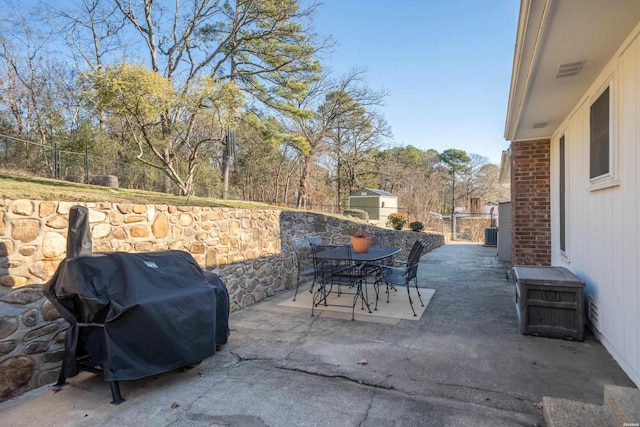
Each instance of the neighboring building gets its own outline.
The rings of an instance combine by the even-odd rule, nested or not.
[[[497,218],[498,214],[498,209],[499,203],[493,201],[487,200],[482,200],[479,198],[471,198],[469,208],[463,207],[456,207],[456,212],[460,217],[465,216],[480,216],[493,219]]]
[[[585,282],[586,307],[592,330],[632,380],[640,387],[640,36],[640,0],[522,0],[516,42],[510,93],[504,137],[511,142],[510,153],[512,203],[512,265],[551,265],[567,267]]]
[[[352,193],[348,197],[349,209],[359,209],[368,212],[370,222],[385,225],[389,215],[398,212],[398,197],[386,191],[363,188]]]

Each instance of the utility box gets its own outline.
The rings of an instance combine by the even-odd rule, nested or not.
[[[561,338],[584,341],[584,283],[570,271],[563,267],[537,266],[517,266],[512,268],[516,291],[516,309],[520,325],[520,333],[527,335],[533,335],[556,338]]]
[[[485,235],[485,239],[484,246],[488,246],[495,247],[497,246],[498,234],[498,228],[494,227],[488,227],[484,229]]]

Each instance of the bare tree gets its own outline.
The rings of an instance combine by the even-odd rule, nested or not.
[[[14,134],[31,141],[36,140],[42,145],[51,146],[58,144],[63,146],[67,145],[66,138],[75,133],[86,116],[82,114],[77,83],[73,69],[54,53],[53,47],[58,43],[58,34],[46,31],[40,24],[41,19],[38,13],[25,17],[23,5],[13,5],[8,4],[0,21],[0,111],[4,110],[5,126]],[[52,150],[40,150],[41,154],[35,157],[26,144],[23,158],[29,169],[49,171],[48,175],[52,175],[54,168],[51,155]]]
[[[467,205],[472,198],[478,198],[498,202],[508,200],[509,196],[505,189],[500,186],[498,182],[499,174],[499,167],[489,163],[489,159],[483,156],[476,154],[469,154],[471,160],[468,169],[460,175],[459,186],[461,189]]]
[[[391,135],[391,129],[381,115],[376,111],[368,111],[362,108],[354,111],[338,122],[330,137],[330,154],[334,162],[335,172],[337,204],[341,204],[349,193],[373,182],[375,176],[374,155]]]
[[[325,41],[318,41],[306,24],[317,6],[315,2],[303,9],[296,0],[275,1],[269,0],[238,0],[229,2],[198,0],[172,4],[150,0],[83,0],[83,11],[88,18],[82,20],[82,15],[61,12],[57,15],[68,20],[68,40],[85,66],[94,72],[94,81],[107,67],[103,63],[106,54],[119,52],[115,49],[126,37],[129,57],[149,65],[150,69],[166,78],[174,88],[176,101],[165,104],[156,127],[161,133],[137,133],[133,139],[139,151],[137,158],[147,165],[164,170],[168,178],[177,185],[181,193],[191,192],[195,173],[208,156],[225,151],[218,148],[225,142],[222,136],[239,112],[225,111],[224,127],[218,119],[206,138],[201,135],[205,121],[200,117],[210,111],[215,101],[199,95],[202,85],[214,81],[220,88],[233,87],[245,93],[245,108],[263,107],[280,109],[292,114],[302,114],[288,101],[304,92],[320,67],[315,55],[326,46]],[[124,55],[115,60],[121,62]]]
[[[391,192],[398,197],[402,207],[413,219],[428,222],[434,212],[440,212],[446,198],[450,193],[451,186],[450,175],[443,173],[436,166],[440,161],[438,153],[434,150],[424,151],[412,146],[406,147],[396,147],[383,151],[376,156],[376,171],[378,175],[380,189]]]
[[[372,91],[361,83],[366,70],[355,69],[338,79],[334,79],[330,73],[325,73],[321,79],[311,86],[305,97],[300,100],[296,108],[303,110],[312,110],[316,112],[311,117],[295,116],[290,125],[290,132],[299,138],[295,139],[295,146],[304,157],[299,181],[297,207],[307,207],[307,182],[311,164],[329,152],[331,137],[338,128],[341,121],[347,122],[349,116],[381,104],[387,93]]]

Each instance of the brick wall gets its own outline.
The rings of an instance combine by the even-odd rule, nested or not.
[[[514,141],[511,145],[512,162],[511,175],[512,221],[512,265],[550,265],[551,261],[550,191],[550,139],[530,141]]]

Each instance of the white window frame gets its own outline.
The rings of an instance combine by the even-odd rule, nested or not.
[[[561,254],[565,259],[568,258],[569,246],[569,239],[567,214],[568,208],[568,197],[569,193],[568,188],[569,178],[567,138],[567,133],[563,131],[558,139],[558,187],[558,203],[559,237],[558,244]],[[564,185],[564,189],[559,186],[562,181]],[[564,240],[564,248],[562,243]]]
[[[606,90],[609,89],[609,171],[603,174],[589,179],[589,191],[596,191],[621,185],[617,177],[617,129],[616,122],[617,112],[616,103],[617,99],[615,82],[613,76],[610,76],[598,90],[589,100],[589,114],[591,111],[591,107]],[[591,140],[589,136],[589,153],[591,148]],[[589,134],[590,136],[590,122],[589,124]],[[589,166],[591,161],[589,156]],[[589,167],[589,176],[590,174],[590,165]]]

